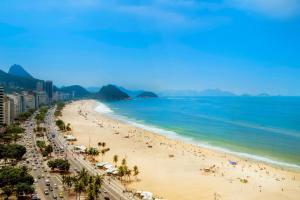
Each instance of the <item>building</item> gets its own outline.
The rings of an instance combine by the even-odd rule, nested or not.
[[[25,109],[26,112],[30,110],[31,109],[35,109],[36,107],[34,106],[36,106],[34,93],[30,92],[23,92],[24,99]]]
[[[10,97],[4,96],[3,103],[4,116],[3,117],[3,124],[10,125],[11,123],[11,102],[9,98]]]
[[[18,117],[21,111],[20,110],[20,95],[16,93],[15,94],[11,94],[7,95],[10,99],[11,103],[11,115],[13,119],[13,120]]]
[[[44,82],[43,82],[40,81],[36,83],[36,91],[40,92],[44,91]]]
[[[48,101],[47,103],[47,96],[46,92],[42,91],[37,91],[34,93],[35,97],[35,107],[37,110],[40,106],[47,105]]]
[[[49,81],[49,80],[45,82],[45,89],[47,96],[48,100],[48,104],[51,104],[53,99],[53,85],[52,81]]]
[[[0,126],[3,126],[4,124],[4,87],[0,86]]]

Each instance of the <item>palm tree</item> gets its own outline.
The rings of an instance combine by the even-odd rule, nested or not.
[[[85,184],[82,182],[84,181],[78,180],[75,182],[75,188],[74,189],[76,193],[76,197],[78,193],[79,200],[80,200],[80,197],[81,193],[85,191]],[[77,200],[77,197],[76,198]]]
[[[17,133],[12,133],[11,138],[14,142],[15,144],[16,142],[20,137],[21,136]]]
[[[137,179],[137,175],[139,174],[139,170],[137,166],[135,165],[133,169],[134,176],[136,177],[136,181]]]
[[[102,158],[102,162],[105,154],[105,153],[109,151],[111,149],[109,148],[105,148],[107,149],[103,149],[101,150]]]
[[[67,176],[63,174],[62,176],[62,180],[63,188],[67,183]]]
[[[125,158],[123,158],[122,161],[122,165],[125,166],[126,166],[127,162]]]
[[[118,159],[118,155],[114,155],[113,157],[113,161],[115,164],[116,167],[117,165]]]
[[[5,195],[6,195],[5,200],[8,200],[9,198],[13,193],[13,187],[9,185],[7,185],[3,187],[2,190]]]
[[[99,187],[100,188],[101,188],[103,181],[103,177],[97,174],[95,177],[95,185]]]

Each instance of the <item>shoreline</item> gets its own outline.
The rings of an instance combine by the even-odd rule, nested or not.
[[[221,153],[231,154],[232,156],[236,156],[242,159],[246,159],[251,160],[255,162],[262,162],[265,164],[270,165],[274,167],[297,172],[300,172],[300,165],[295,164],[282,161],[254,154],[252,155],[248,153],[244,152],[235,151],[224,147],[214,146],[209,144],[201,143],[201,141],[196,141],[195,139],[180,135],[174,131],[166,130],[162,128],[151,125],[143,124],[140,122],[133,120],[129,118],[115,113],[104,103],[96,101],[96,105],[94,110],[100,114],[104,115],[109,118],[116,120],[119,122],[134,126],[145,130],[168,138],[172,140],[177,140],[188,143],[200,148],[204,148]]]
[[[273,199],[296,199],[300,194],[300,176],[299,172],[270,165],[260,161],[243,158],[228,153],[210,149],[175,139],[171,139],[166,136],[148,131],[111,117],[108,113],[100,113],[95,110],[97,102],[93,100],[83,100],[68,104],[64,110],[62,119],[67,123],[71,123],[72,133],[78,140],[75,144],[80,144],[96,146],[97,142],[104,140],[111,149],[104,158],[100,156],[96,159],[112,162],[112,158],[114,154],[121,155],[120,159],[124,157],[127,158],[129,166],[138,165],[141,171],[140,177],[141,181],[133,182],[127,187],[134,189],[150,191],[157,195],[170,199],[214,199],[216,195],[223,199],[265,199],[266,197],[273,197]],[[213,166],[213,173],[207,173],[203,170]],[[237,165],[233,166],[228,163],[229,160],[236,161]],[[85,117],[78,115],[79,109],[85,113]],[[245,179],[248,183],[240,183]],[[104,126],[99,128],[99,123]],[[156,176],[152,176],[155,171]]]

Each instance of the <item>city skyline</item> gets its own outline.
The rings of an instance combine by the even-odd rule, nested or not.
[[[300,84],[300,65],[298,53],[300,50],[299,1],[290,0],[262,1],[235,0],[215,1],[170,1],[166,0],[144,1],[113,1],[109,3],[98,0],[82,0],[75,3],[70,0],[46,2],[38,1],[25,3],[12,1],[3,1],[0,10],[0,57],[1,61],[0,68],[7,72],[9,66],[16,63],[21,65],[36,78],[53,81],[58,86],[77,84],[87,87],[92,86],[100,86],[110,83],[123,86],[130,89],[145,89],[157,91],[173,89],[178,90],[188,89],[199,90],[217,88],[239,94],[248,93],[252,94],[267,93],[275,95],[300,95],[300,88],[294,87]]]

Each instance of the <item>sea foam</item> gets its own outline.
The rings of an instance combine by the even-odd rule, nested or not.
[[[251,154],[247,153],[234,151],[226,148],[215,146],[212,145],[206,142],[203,142],[187,136],[184,136],[180,135],[174,131],[167,130],[162,128],[151,125],[146,125],[143,121],[130,118],[114,113],[112,109],[111,109],[106,105],[104,103],[98,102],[97,107],[96,105],[95,111],[100,112],[98,113],[106,114],[113,118],[142,129],[162,135],[167,137],[171,139],[176,139],[191,143],[197,146],[213,150],[220,152],[227,153],[233,155],[235,155],[242,158],[254,160],[259,161],[270,164],[275,166],[282,167],[291,168],[299,170],[300,166],[298,165],[284,162],[261,156]]]
[[[106,114],[110,113],[114,113],[113,112],[109,107],[102,103],[98,102],[96,107],[95,110],[96,111],[100,113],[108,113]]]

